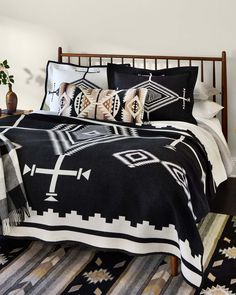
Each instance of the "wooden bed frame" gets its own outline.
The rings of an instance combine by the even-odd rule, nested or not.
[[[63,52],[62,47],[58,47],[58,62],[64,62],[77,64],[80,66],[87,66],[98,65],[96,66],[106,65],[108,62],[113,63],[129,63],[133,66],[141,67],[145,69],[152,67],[152,69],[158,69],[160,66],[166,68],[184,65],[199,65],[200,82],[204,82],[207,75],[209,76],[209,64],[210,62],[211,74],[211,80],[206,82],[214,87],[216,87],[221,90],[221,94],[219,97],[213,96],[213,101],[217,101],[225,108],[222,110],[221,121],[223,133],[227,141],[228,136],[227,109],[227,67],[226,52],[223,50],[220,57],[177,56],[139,55],[108,54],[98,54],[76,53]],[[170,259],[171,273],[175,277],[178,273],[178,258],[171,255]],[[208,67],[205,67],[206,63],[208,63]],[[219,64],[219,70],[217,67]]]

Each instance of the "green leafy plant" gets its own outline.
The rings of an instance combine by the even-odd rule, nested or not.
[[[0,62],[0,86],[1,84],[4,85],[8,85],[10,88],[14,82],[14,77],[13,75],[9,75],[8,70],[10,67],[7,60],[2,61],[4,62]]]

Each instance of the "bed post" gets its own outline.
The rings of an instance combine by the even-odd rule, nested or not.
[[[222,111],[222,125],[223,133],[227,141],[228,137],[228,131],[227,114],[227,71],[226,56],[226,52],[224,51],[222,51],[222,105],[224,108]]]
[[[58,62],[62,62],[62,47],[58,47]]]
[[[170,259],[171,275],[173,276],[177,276],[178,274],[178,258],[176,256],[172,255],[171,254]]]

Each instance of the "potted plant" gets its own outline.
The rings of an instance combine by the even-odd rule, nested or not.
[[[9,114],[13,114],[15,111],[16,113],[17,103],[17,96],[12,90],[12,85],[14,82],[14,77],[13,75],[9,75],[8,70],[10,67],[7,60],[2,61],[4,62],[0,62],[0,85],[8,85],[9,90],[6,95],[6,99],[7,113]]]

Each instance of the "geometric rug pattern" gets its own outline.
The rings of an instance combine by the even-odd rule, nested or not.
[[[203,283],[201,289],[200,294],[236,294],[236,216],[229,218],[224,230],[217,244],[216,248],[205,272]]]
[[[205,272],[202,286],[197,290],[185,282],[181,274],[175,277],[170,276],[169,257],[162,254],[157,254],[138,256],[133,256],[123,252],[102,250],[72,242],[58,243],[47,243],[39,240],[35,241],[8,238],[0,236],[0,295],[6,294],[11,295],[15,294],[50,295],[62,294],[99,295],[105,294],[122,295],[156,295],[160,294],[171,295],[223,294],[236,294],[236,217],[221,214],[209,213],[199,225],[199,231],[203,241],[205,251],[203,261]]]

